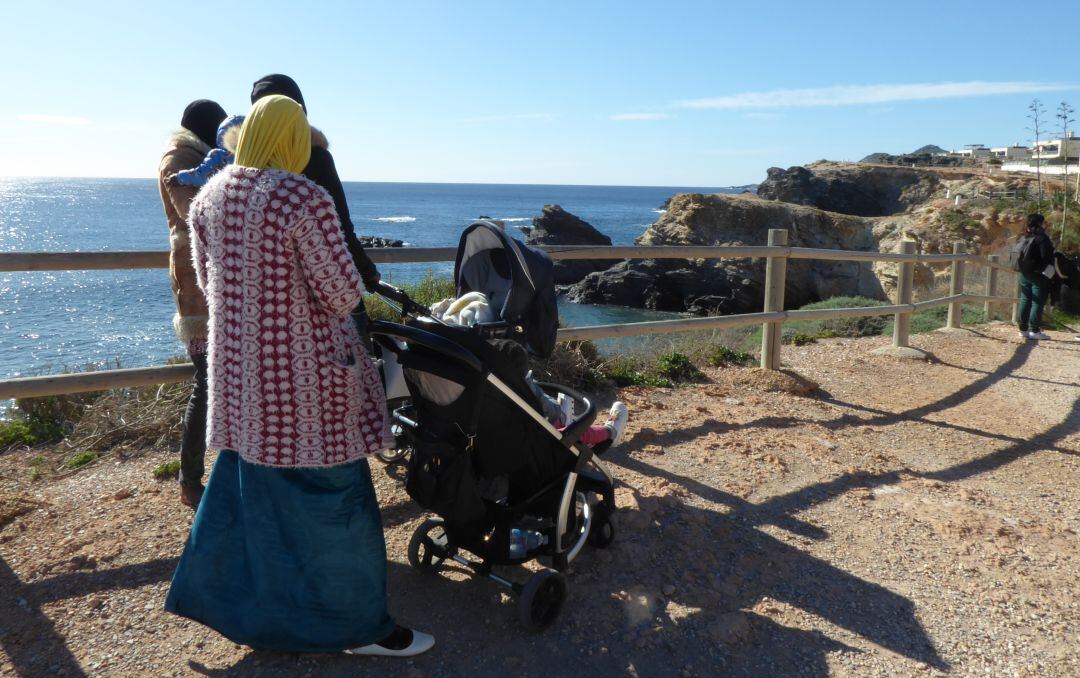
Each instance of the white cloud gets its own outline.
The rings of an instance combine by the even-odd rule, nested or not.
[[[761,92],[748,92],[725,96],[679,101],[674,105],[679,108],[702,109],[754,109],[779,108],[829,107],[940,99],[1013,94],[1025,94],[1080,89],[1080,85],[1067,83],[1012,81],[994,82],[973,81],[967,82],[861,85],[798,89],[780,89]]]
[[[520,114],[515,114],[495,115],[474,117],[462,119],[461,122],[470,123],[479,123],[508,121],[535,120],[548,121],[554,119],[557,115],[549,113],[524,113]]]
[[[665,113],[621,113],[612,115],[608,119],[615,121],[652,121],[670,119],[672,115]]]
[[[52,115],[30,114],[21,114],[16,116],[18,120],[22,121],[56,125],[77,126],[87,125],[92,122],[86,118],[75,116]]]

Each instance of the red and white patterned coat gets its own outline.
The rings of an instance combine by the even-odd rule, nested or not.
[[[191,204],[189,219],[193,237],[193,256],[197,280],[209,303],[209,404],[207,442],[211,449],[234,449],[248,462],[283,467],[327,466],[350,462],[383,449],[392,440],[381,381],[348,314],[361,299],[360,277],[347,250],[333,203],[327,191],[305,178],[285,171],[230,166],[209,181]]]

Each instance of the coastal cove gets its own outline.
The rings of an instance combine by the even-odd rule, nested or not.
[[[134,271],[85,271],[0,274],[0,378],[116,364],[131,367],[159,364],[183,352],[172,331],[173,302],[165,270],[138,270]],[[556,203],[589,222],[619,245],[630,245],[661,213],[664,202],[678,192],[740,192],[745,187],[727,188],[373,183],[345,182],[345,190],[358,234],[403,240],[408,246],[455,247],[461,230],[479,215],[504,220],[514,237],[525,238],[517,227],[528,226],[546,204]],[[0,252],[164,250],[169,246],[155,179],[123,179],[4,178],[0,180]],[[563,324],[569,326],[668,318],[675,314],[638,309],[563,303]],[[450,276],[453,263],[387,265],[381,268],[387,281],[412,282],[430,273]]]

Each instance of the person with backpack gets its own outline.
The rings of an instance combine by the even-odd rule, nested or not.
[[[1028,214],[1025,234],[1014,246],[1011,256],[1013,267],[1020,275],[1020,300],[1018,312],[1018,326],[1021,339],[1045,340],[1051,337],[1041,331],[1043,309],[1050,290],[1050,280],[1046,273],[1048,268],[1052,268],[1054,260],[1054,246],[1043,228],[1044,216],[1038,213]]]

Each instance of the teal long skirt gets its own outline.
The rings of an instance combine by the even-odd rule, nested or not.
[[[327,468],[277,468],[247,463],[234,450],[219,453],[166,599],[165,610],[202,623],[235,642],[252,648],[293,652],[334,652],[374,642],[386,637],[395,627],[386,610],[386,553],[380,513],[366,460]]]

